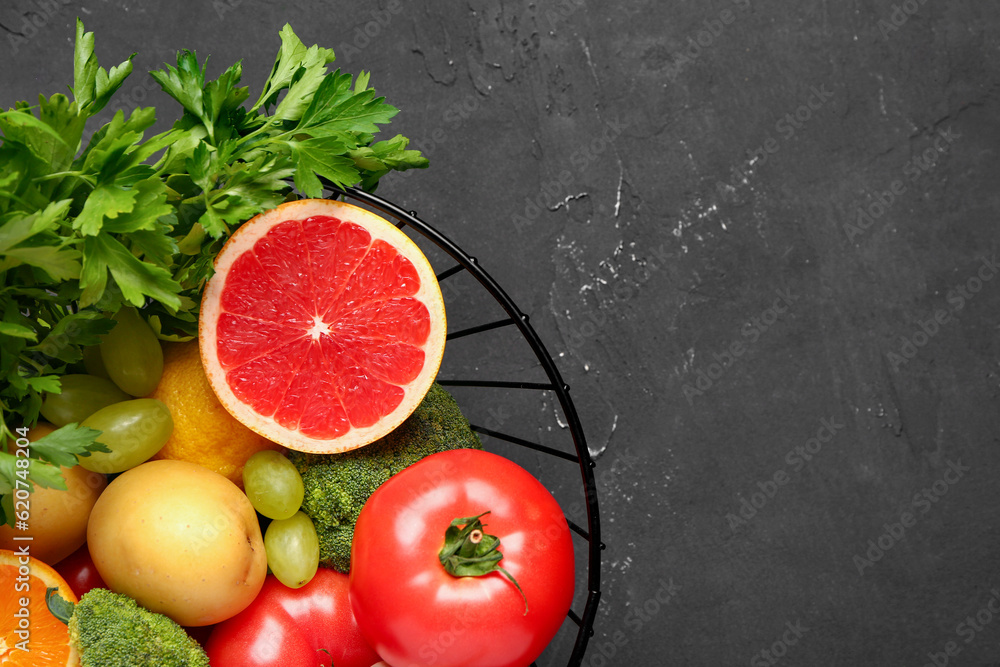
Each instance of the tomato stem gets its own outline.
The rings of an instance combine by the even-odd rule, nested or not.
[[[491,511],[486,511],[477,516],[454,519],[446,530],[444,545],[439,553],[439,560],[447,572],[455,577],[474,576],[481,576],[494,572],[499,572],[516,586],[525,603],[525,616],[528,612],[528,602],[524,592],[514,577],[498,563],[504,556],[500,551],[500,541],[498,537],[485,533],[481,518]]]

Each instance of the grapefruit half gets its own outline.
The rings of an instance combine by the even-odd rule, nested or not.
[[[432,385],[443,355],[446,327],[444,303],[434,271],[420,249],[392,223],[361,207],[333,200],[305,199],[286,203],[252,218],[237,230],[221,250],[203,296],[199,326],[200,349],[206,374],[222,405],[242,424],[280,445],[303,452],[336,453],[361,447],[389,433],[412,413]]]

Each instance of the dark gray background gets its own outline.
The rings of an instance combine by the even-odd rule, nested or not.
[[[432,160],[428,171],[387,178],[378,193],[417,211],[477,257],[528,314],[571,386],[598,468],[605,552],[602,604],[587,665],[767,665],[766,648],[790,665],[918,665],[922,664],[985,665],[1000,661],[1000,621],[995,620],[1000,511],[994,481],[1000,471],[997,406],[1000,282],[991,266],[997,247],[997,7],[972,0],[733,1],[509,2],[422,3],[221,1],[164,3],[9,0],[0,7],[0,105],[64,90],[71,77],[73,19],[83,17],[106,67],[137,51],[136,72],[120,93],[127,107],[155,102],[169,120],[177,112],[144,75],[186,47],[211,56],[211,74],[242,57],[245,81],[256,94],[276,54],[278,29],[289,21],[305,43],[333,47],[346,71],[371,70],[373,86],[402,110],[389,131],[407,134]],[[552,446],[566,447],[568,437],[550,396],[469,390],[460,397],[474,419]],[[537,375],[533,361],[511,337],[497,336],[450,347],[445,370],[453,377],[523,378]],[[484,294],[460,279],[446,291],[452,328],[485,321]],[[580,486],[571,464],[521,455],[569,506]],[[540,664],[565,664],[566,638]]]

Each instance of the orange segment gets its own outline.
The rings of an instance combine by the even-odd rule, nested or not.
[[[23,557],[10,550],[0,550],[0,590],[5,591],[0,597],[0,665],[7,667],[75,667],[79,665],[77,653],[69,644],[68,627],[49,612],[45,599],[46,588],[56,587],[63,598],[74,603],[78,600],[61,576],[49,566],[36,559],[28,557],[26,563],[20,562]],[[27,619],[23,620],[14,615],[24,613],[22,609],[27,609]]]
[[[417,246],[390,222],[360,207],[329,200],[302,200],[286,203],[247,222],[228,241],[216,259],[215,272],[203,295],[200,323],[201,352],[209,381],[222,404],[240,423],[287,448],[310,452],[340,452],[366,445],[393,430],[417,407],[434,380],[442,358],[446,331],[444,304],[433,269]]]

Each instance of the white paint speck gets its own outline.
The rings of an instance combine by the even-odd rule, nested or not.
[[[558,202],[553,206],[548,207],[550,211],[556,211],[564,206],[568,208],[569,202],[580,199],[584,197],[588,197],[590,193],[582,192],[575,195],[569,195],[560,202]]]
[[[617,218],[619,214],[621,202],[621,198],[624,179],[624,175],[623,166],[619,160],[619,168],[620,172],[619,177],[616,200],[614,210],[614,217]]]

